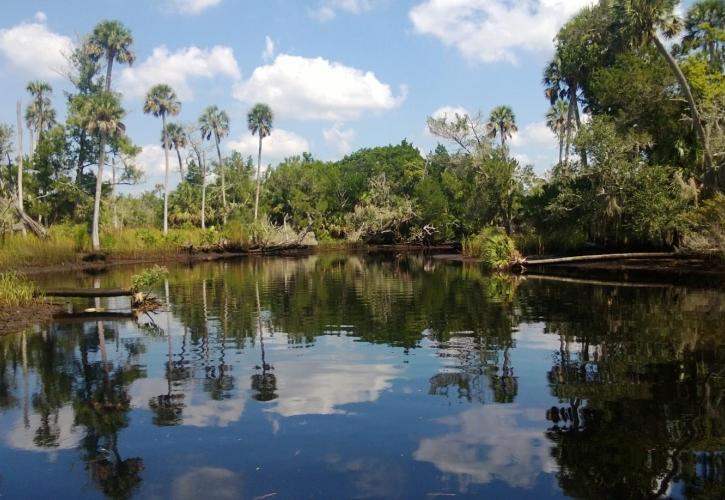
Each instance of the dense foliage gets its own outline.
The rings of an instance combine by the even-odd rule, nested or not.
[[[307,152],[263,171],[263,141],[272,131],[274,111],[260,103],[249,112],[246,127],[259,138],[259,158],[245,158],[235,152],[223,155],[223,142],[233,127],[226,112],[210,105],[192,124],[166,123],[182,106],[172,88],[162,84],[150,90],[144,111],[163,118],[161,140],[166,156],[166,181],[140,196],[118,195],[117,187],[141,179],[133,161],[139,152],[126,133],[119,96],[110,85],[113,65],[133,62],[131,32],[118,22],[104,21],[72,53],[69,77],[76,89],[68,95],[65,122],[58,122],[49,98],[53,88],[42,82],[31,82],[27,89],[32,99],[24,114],[31,133],[30,155],[11,156],[19,148],[12,125],[0,125],[0,155],[9,161],[0,171],[3,233],[12,230],[19,216],[46,226],[87,224],[94,248],[102,247],[103,235],[131,228],[200,228],[204,235],[235,225],[255,225],[258,216],[279,227],[314,231],[318,239],[342,239],[354,242],[430,244],[468,238],[494,226],[513,236],[524,252],[565,252],[593,246],[604,248],[665,248],[684,245],[718,251],[718,238],[700,234],[721,226],[702,219],[722,212],[725,181],[725,15],[720,0],[701,0],[692,5],[683,22],[673,14],[677,1],[611,0],[583,9],[561,29],[555,41],[555,54],[543,70],[544,96],[552,105],[545,121],[554,134],[560,160],[542,177],[536,177],[531,166],[520,164],[509,152],[509,141],[518,130],[514,110],[502,104],[484,115],[429,117],[427,127],[442,143],[427,155],[406,140],[389,146],[362,149],[334,162],[319,161]],[[171,191],[167,177],[176,174],[176,161],[181,182]]]

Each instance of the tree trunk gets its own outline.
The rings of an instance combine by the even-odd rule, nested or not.
[[[224,167],[220,151],[219,137],[215,135],[215,142],[217,153],[218,158],[218,162],[222,184],[222,192],[223,214],[223,224],[226,225],[227,221],[227,210],[226,189]]]
[[[263,138],[261,132],[259,134],[258,166],[257,171],[257,178],[256,193],[255,202],[254,217],[254,221],[257,222],[258,218],[259,200],[260,196],[261,182],[261,166],[262,144]]]
[[[80,134],[79,142],[79,146],[78,161],[76,168],[76,185],[79,186],[82,184],[82,178],[84,167],[83,163],[84,157],[83,151],[84,149],[86,137],[86,131],[82,130]]]
[[[32,128],[28,126],[29,132],[29,156],[32,162],[32,158],[34,153],[35,146],[34,139],[34,132]]]
[[[201,228],[206,229],[205,217],[206,201],[206,159],[205,154],[206,153],[202,152],[202,156],[199,158],[202,175],[202,189],[201,212]]]
[[[164,213],[163,234],[168,235],[168,196],[169,166],[168,141],[166,127],[166,118],[165,113],[161,113],[162,121],[162,128],[165,163],[164,192]]]
[[[573,125],[574,109],[575,105],[576,107],[575,96],[570,89],[569,94],[569,105],[567,117],[566,128],[566,133],[565,160],[567,164],[569,162],[572,137]]]
[[[715,167],[713,157],[710,148],[709,139],[704,129],[701,119],[700,114],[690,87],[684,74],[675,60],[656,34],[653,34],[653,40],[658,50],[665,59],[678,82],[688,102],[691,111],[691,115],[695,129],[702,143],[705,160],[705,167],[704,184],[707,191],[712,193],[717,188],[718,182],[718,173]]]
[[[559,165],[561,166],[563,162],[564,142],[565,138],[564,137],[564,133],[559,132]]]
[[[175,147],[179,164],[179,168],[180,172],[181,180],[183,182],[185,178],[183,166],[183,164],[179,149],[178,147]]]
[[[116,166],[115,155],[112,161],[112,201],[113,225],[114,229],[118,229],[119,227],[117,211],[117,195],[116,191],[117,187],[116,182]]]
[[[107,59],[106,84],[106,91],[109,92],[111,88],[111,82],[113,62],[115,58],[115,54],[112,52],[107,53]]]
[[[100,146],[98,168],[94,204],[94,208],[92,226],[92,247],[94,251],[100,251],[100,236],[99,229],[102,191],[103,173],[105,158],[106,137],[102,134],[100,138]]]
[[[24,212],[23,189],[23,135],[22,112],[22,108],[21,101],[17,101],[16,109],[17,113],[18,152],[17,185],[17,203],[19,210]]]

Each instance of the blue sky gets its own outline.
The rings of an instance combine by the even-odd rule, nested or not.
[[[145,150],[137,161],[147,174],[141,189],[150,189],[161,178],[160,120],[142,114],[142,96],[153,83],[171,83],[182,100],[181,122],[194,122],[204,107],[214,103],[229,112],[232,132],[224,147],[252,153],[256,141],[246,131],[245,114],[255,101],[269,102],[276,114],[275,131],[265,144],[265,161],[274,163],[286,156],[308,150],[321,159],[332,160],[358,148],[396,143],[407,137],[426,154],[437,142],[425,132],[426,117],[448,107],[487,113],[494,105],[507,104],[514,108],[520,129],[511,149],[522,161],[533,163],[538,172],[545,172],[557,155],[556,141],[542,123],[548,106],[540,85],[542,68],[553,51],[552,37],[567,18],[592,0],[281,0],[169,0],[30,1],[4,0],[0,34],[0,122],[15,123],[15,100],[29,100],[23,88],[30,79],[44,78],[54,86],[57,109],[64,110],[63,90],[70,87],[61,73],[66,64],[62,55],[101,19],[119,19],[133,31],[137,60],[132,68],[115,66],[113,88],[123,92],[128,135]]]

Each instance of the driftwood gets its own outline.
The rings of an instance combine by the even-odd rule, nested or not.
[[[520,264],[527,265],[544,265],[568,263],[583,262],[594,262],[616,260],[639,259],[659,259],[676,257],[679,254],[668,252],[660,252],[658,253],[629,253],[613,254],[591,255],[557,258],[533,260],[523,259]]]
[[[82,289],[67,289],[48,289],[43,291],[43,295],[53,297],[65,297],[86,298],[109,297],[113,297],[134,296],[134,293],[128,289],[102,289],[98,288]]]
[[[15,209],[18,216],[22,223],[32,232],[40,239],[47,239],[49,236],[47,229],[43,226],[34,220],[22,209],[15,203]]]

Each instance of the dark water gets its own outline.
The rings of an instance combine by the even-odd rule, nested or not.
[[[479,269],[411,257],[394,260],[325,255],[298,259],[275,259],[176,267],[156,293],[170,302],[170,311],[132,321],[68,322],[0,339],[0,495],[4,498],[345,498],[559,498],[725,497],[725,292],[662,286],[618,286],[533,279],[518,281],[485,275]],[[55,285],[128,286],[133,269],[119,269],[99,277],[64,275],[42,279]],[[109,309],[126,307],[127,298],[102,302]]]

